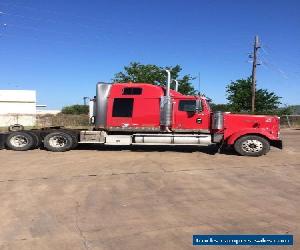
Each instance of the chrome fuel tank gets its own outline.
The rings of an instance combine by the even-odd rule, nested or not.
[[[216,130],[220,130],[224,128],[224,117],[223,112],[219,111],[217,111],[213,113],[212,120],[212,129]]]

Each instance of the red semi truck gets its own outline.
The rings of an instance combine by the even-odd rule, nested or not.
[[[280,138],[280,125],[279,117],[275,116],[239,114],[234,114],[226,112],[212,112],[207,99],[203,96],[188,96],[171,89],[171,76],[168,70],[168,85],[164,87],[143,83],[98,83],[96,87],[96,96],[90,103],[90,119],[93,129],[81,131],[56,127],[33,130],[12,131],[1,135],[2,141],[7,148],[22,151],[32,149],[43,145],[47,150],[61,152],[73,149],[80,143],[93,143],[111,145],[206,145],[232,146],[239,155],[252,156],[260,156],[267,153],[272,145],[282,149],[282,142]]]

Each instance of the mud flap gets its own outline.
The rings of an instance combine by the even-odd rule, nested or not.
[[[271,141],[271,146],[281,149],[283,149],[283,145],[282,140],[277,140],[275,141]]]
[[[6,134],[0,133],[0,150],[5,148],[5,144]]]

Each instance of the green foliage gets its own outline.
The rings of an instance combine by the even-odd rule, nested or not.
[[[230,109],[230,108],[228,104],[220,104],[210,103],[210,108],[211,106],[212,111],[223,111],[223,112],[231,110]]]
[[[82,114],[88,114],[89,112],[89,106],[85,105],[70,105],[72,106],[67,106],[63,107],[62,112],[60,113],[67,114],[77,114],[75,115]]]
[[[229,102],[230,111],[235,112],[251,112],[251,100],[252,94],[251,87],[252,85],[250,77],[246,79],[240,79],[227,85],[226,90],[227,94],[227,98]],[[270,92],[265,89],[256,89],[256,102],[255,109],[256,107],[255,113],[271,113],[278,109],[278,106],[281,104],[280,99],[281,97],[277,96],[274,92]]]
[[[156,65],[150,64],[145,65],[137,62],[131,62],[129,65],[124,67],[124,71],[115,74],[113,81],[122,83],[122,82],[145,83],[149,83],[161,86],[165,86],[167,81],[167,73],[163,70],[168,69],[171,71],[171,75],[172,79],[177,79],[179,83],[179,89],[178,87],[179,92],[183,94],[192,95],[196,93],[195,89],[192,85],[191,81],[196,79],[190,75],[185,75],[179,79],[178,78],[182,69],[178,64],[174,67],[161,67]],[[174,83],[172,83],[172,87],[174,90]]]
[[[289,106],[291,110],[291,114],[296,115],[300,115],[300,105],[291,105],[293,106]]]
[[[293,110],[291,106],[283,106],[285,107],[280,107],[276,109],[264,112],[257,112],[257,114],[262,114],[275,115],[280,116],[287,115],[291,115],[293,112]]]

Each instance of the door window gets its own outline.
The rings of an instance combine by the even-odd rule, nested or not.
[[[179,103],[178,111],[179,109],[179,111],[194,112],[196,111],[196,100],[180,100]]]

